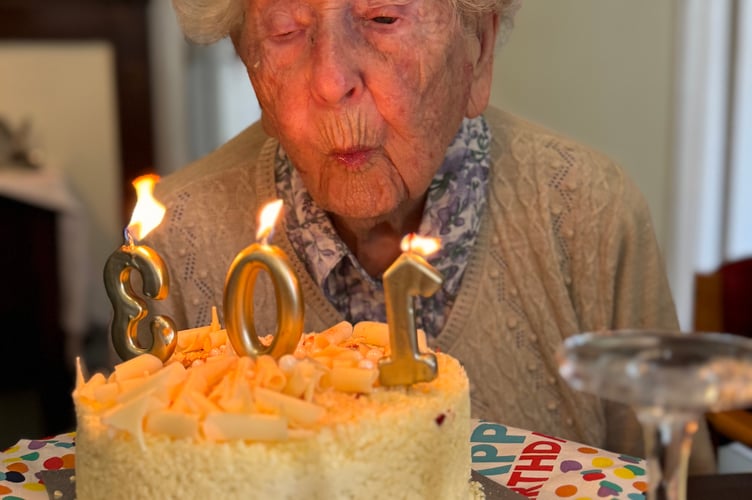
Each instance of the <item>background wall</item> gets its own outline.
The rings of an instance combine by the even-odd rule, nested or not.
[[[88,308],[94,321],[103,325],[108,323],[111,309],[101,279],[101,272],[110,253],[122,243],[120,161],[118,156],[117,121],[113,53],[107,42],[19,42],[0,42],[0,114],[17,128],[24,119],[31,123],[31,143],[43,153],[46,166],[63,172],[73,193],[85,207],[88,222],[87,229],[89,269],[77,278],[89,282]],[[13,235],[2,235],[3,241]]]
[[[669,218],[667,198],[671,189],[671,134],[674,62],[673,55],[675,9],[672,1],[636,0],[625,1],[573,0],[563,2],[544,0],[524,0],[510,39],[497,53],[492,103],[550,127],[601,150],[623,166],[645,195],[652,212],[659,242],[664,249],[667,243]]]

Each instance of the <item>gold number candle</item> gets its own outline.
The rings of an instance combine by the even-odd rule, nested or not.
[[[419,352],[414,315],[413,298],[417,295],[428,297],[440,289],[443,279],[439,272],[423,258],[439,249],[439,241],[431,238],[423,238],[410,234],[401,241],[402,254],[385,272],[383,278],[387,319],[389,330],[391,351],[389,357],[380,361],[380,383],[385,386],[408,385],[419,382],[433,380],[437,374],[437,362],[434,354]]]
[[[282,199],[268,203],[262,210],[257,235],[257,241],[238,253],[230,267],[226,280],[224,295],[225,322],[229,338],[236,353],[253,357],[268,354],[277,359],[284,354],[293,353],[302,334],[304,309],[299,281],[291,266],[287,255],[279,248],[268,243],[276,220],[282,205]],[[254,321],[254,294],[256,280],[260,271],[266,271],[270,276],[274,287],[277,311],[277,327],[271,343],[267,346],[262,344],[256,332]]]
[[[104,284],[114,312],[111,328],[111,335],[114,348],[121,359],[126,360],[145,353],[150,353],[165,361],[170,357],[175,348],[177,340],[176,329],[172,320],[166,316],[156,316],[149,324],[152,341],[149,347],[143,347],[139,341],[139,323],[149,315],[145,301],[136,294],[131,283],[132,272],[137,271],[141,277],[143,294],[153,299],[160,300],[165,298],[169,291],[169,279],[165,265],[159,254],[150,247],[136,244],[161,222],[165,209],[152,196],[153,187],[159,179],[155,174],[140,177],[133,181],[137,194],[137,202],[130,222],[125,231],[125,243],[109,257],[104,269]]]

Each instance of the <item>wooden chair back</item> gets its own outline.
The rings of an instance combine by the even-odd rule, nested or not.
[[[737,334],[752,337],[752,257],[745,259],[723,264],[717,271],[707,274],[698,274],[695,278],[695,290],[694,329],[701,331],[713,331]]]
[[[725,263],[712,273],[695,275],[695,285],[694,329],[699,331],[731,333],[752,338],[752,257],[737,261]],[[707,418],[710,425],[711,435],[716,444],[724,444],[731,441],[737,441],[752,447],[752,408],[707,414]]]

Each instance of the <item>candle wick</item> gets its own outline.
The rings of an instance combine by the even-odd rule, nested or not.
[[[262,245],[269,245],[269,241],[273,233],[273,227],[268,227],[270,228],[267,228],[261,233],[257,235],[257,239],[259,240]]]
[[[414,245],[415,233],[409,233],[407,236],[407,248],[406,252],[408,255],[412,255],[414,251]]]
[[[125,244],[131,248],[135,246],[134,238],[129,229],[127,226],[124,230],[124,238]]]

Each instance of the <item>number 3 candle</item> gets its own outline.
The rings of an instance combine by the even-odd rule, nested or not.
[[[267,243],[282,205],[282,200],[276,200],[263,207],[257,232],[257,241],[244,249],[236,256],[227,275],[224,293],[224,304],[225,318],[228,335],[233,347],[238,354],[254,357],[267,354],[277,359],[284,354],[293,353],[302,334],[304,308],[298,279],[292,269],[285,253],[277,247]],[[254,292],[257,275],[262,270],[269,274],[274,286],[277,309],[277,330],[270,345],[266,346],[261,343],[255,329],[254,321],[253,302]]]
[[[121,359],[126,360],[145,353],[150,353],[165,361],[171,356],[177,342],[176,329],[172,320],[165,316],[156,316],[150,323],[152,342],[149,348],[142,347],[139,341],[138,324],[149,314],[145,302],[136,295],[131,284],[131,274],[134,269],[141,275],[144,295],[159,301],[167,296],[169,289],[169,281],[167,271],[162,259],[152,248],[134,243],[143,238],[161,222],[165,209],[152,196],[153,188],[159,177],[155,175],[146,175],[133,180],[133,184],[137,192],[137,202],[130,222],[125,231],[125,243],[109,257],[104,269],[104,284],[114,312],[111,328],[111,334],[114,348]]]
[[[401,243],[401,248],[404,253],[388,268],[383,277],[387,318],[389,330],[391,350],[390,356],[380,361],[380,383],[385,386],[408,385],[419,382],[433,380],[437,375],[437,362],[434,354],[419,352],[414,316],[413,299],[414,295],[430,296],[440,289],[443,279],[439,272],[423,258],[439,249],[439,241],[432,238],[422,238],[411,234],[404,237]]]

